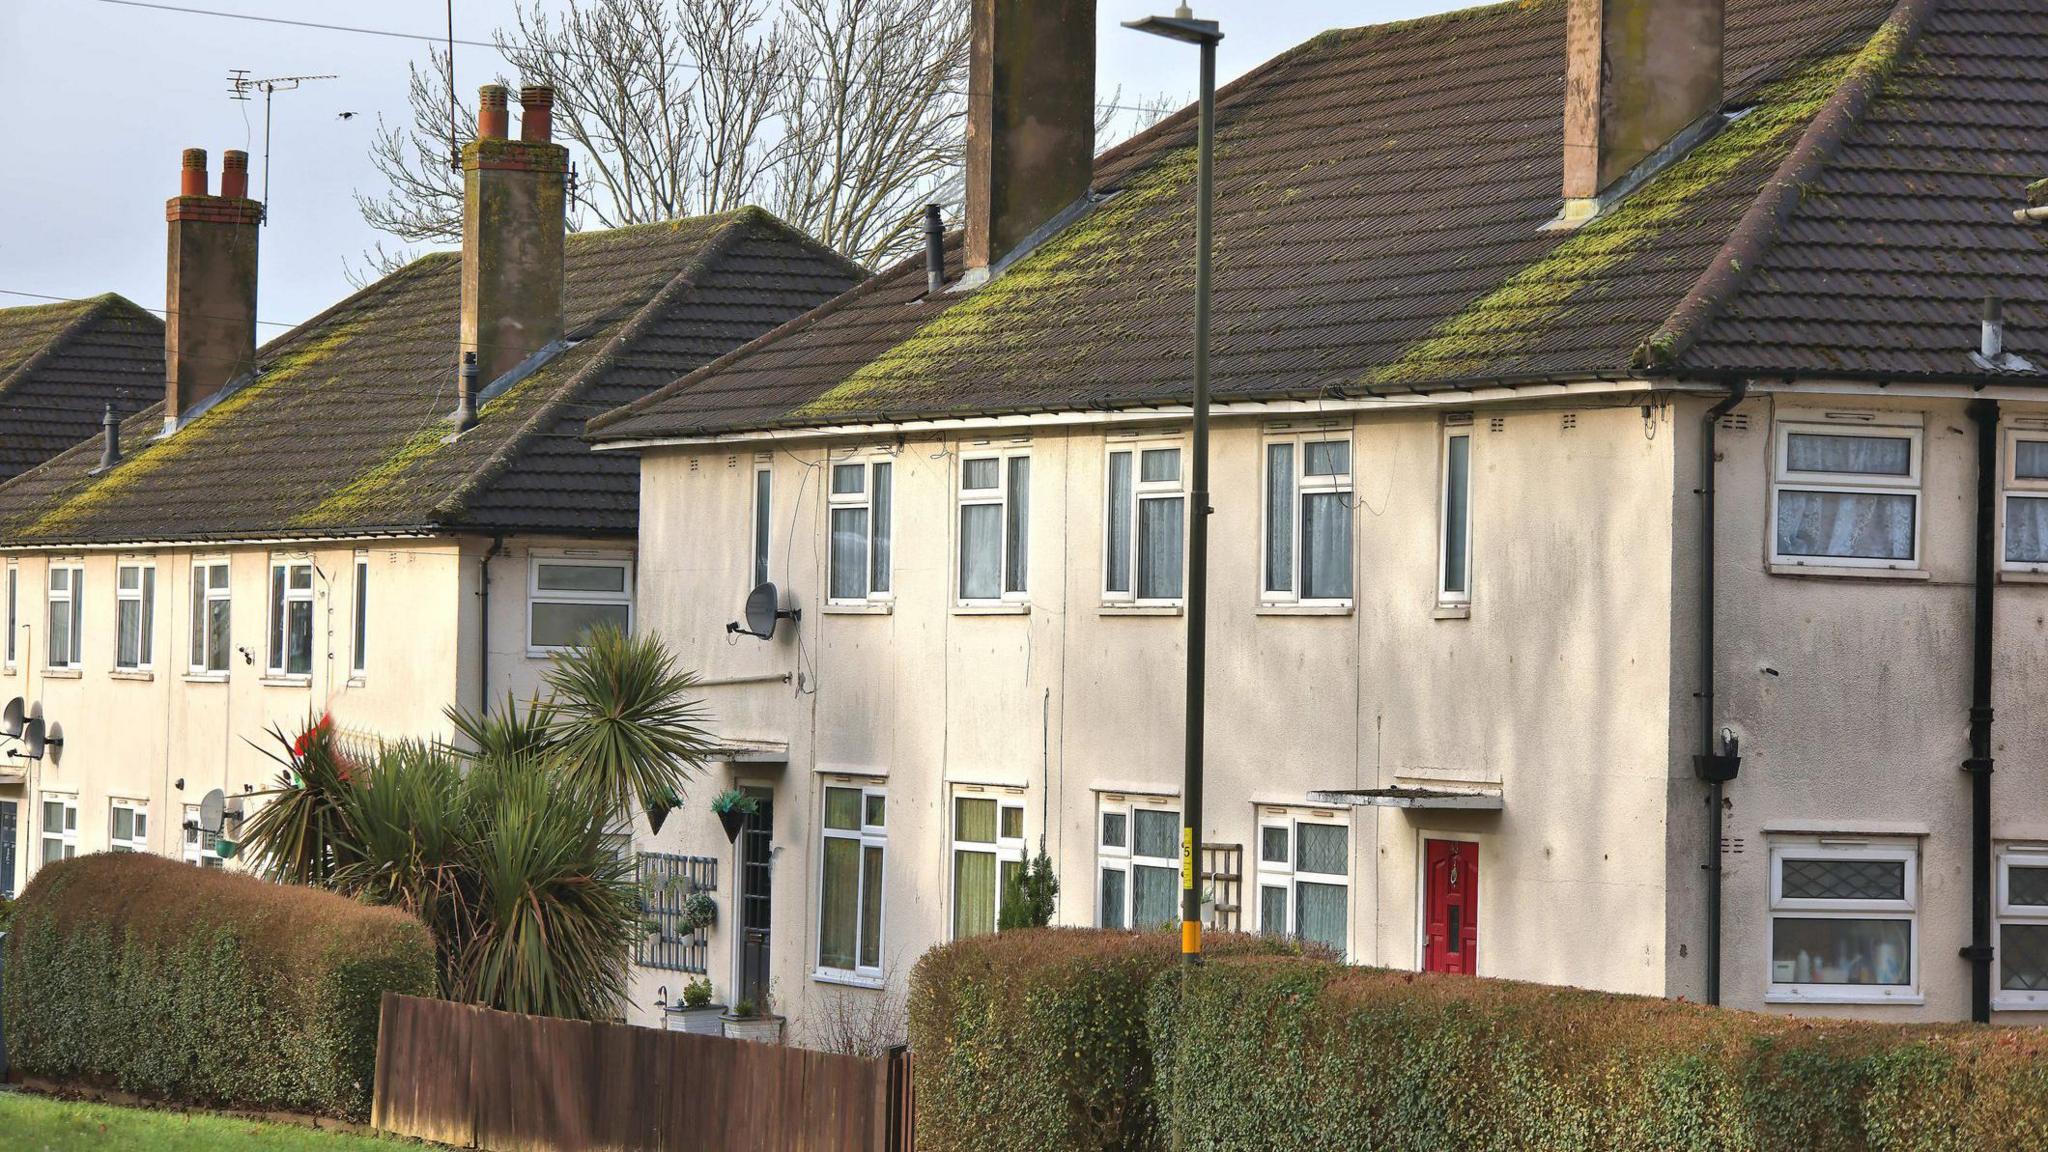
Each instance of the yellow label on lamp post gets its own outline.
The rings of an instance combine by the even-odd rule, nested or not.
[[[1184,892],[1195,890],[1195,860],[1194,829],[1183,827],[1181,858],[1181,887]]]

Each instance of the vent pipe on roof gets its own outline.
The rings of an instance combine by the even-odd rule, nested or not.
[[[925,246],[927,270],[927,295],[935,297],[943,292],[945,285],[944,252],[944,228],[941,207],[934,202],[925,206]]]
[[[247,197],[247,153],[229,150],[224,156],[220,196],[208,195],[207,153],[202,149],[188,149],[183,153],[179,195],[166,202],[168,236],[165,344],[166,360],[165,430],[179,425],[196,407],[254,368],[257,294],[257,244],[263,206]]]
[[[462,366],[458,376],[457,407],[449,417],[457,433],[467,431],[477,423],[475,398],[478,390],[478,360],[476,352],[464,352]]]
[[[1568,219],[1588,217],[1598,210],[1599,200],[1637,167],[1721,107],[1723,95],[1724,0],[1572,0],[1568,11],[1563,195]]]
[[[1987,295],[1984,301],[1979,352],[1984,360],[1997,362],[2004,350],[2003,300],[1995,295]]]
[[[98,467],[93,470],[94,474],[102,473],[111,470],[122,461],[119,439],[119,422],[116,417],[111,402],[105,406],[103,417],[103,449]]]
[[[1096,0],[972,0],[969,91],[966,137],[965,239],[964,266],[972,274],[999,264],[1043,226],[1087,194],[1093,172]]]
[[[464,186],[460,353],[473,356],[484,387],[562,336],[566,205],[568,197],[568,152],[551,141],[553,89],[533,86],[521,89],[521,139],[508,140],[507,89],[489,84],[481,90],[477,136],[461,152]]]

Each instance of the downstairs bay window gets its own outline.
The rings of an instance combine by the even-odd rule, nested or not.
[[[824,789],[821,858],[821,886],[818,967],[821,973],[858,976],[879,981],[883,975],[882,951],[886,844],[886,796],[881,788],[831,785]]]
[[[1823,837],[1775,844],[1771,848],[1769,1001],[1782,1002],[1918,1002],[1917,955],[1917,847],[1909,842]]]
[[[1098,926],[1108,929],[1154,930],[1177,923],[1180,919],[1179,888],[1179,844],[1181,836],[1181,814],[1173,800],[1162,797],[1132,797],[1106,793],[1101,802],[1098,817]]]

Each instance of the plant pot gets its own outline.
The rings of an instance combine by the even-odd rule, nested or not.
[[[710,1004],[701,1006],[681,1006],[668,1009],[665,1014],[664,1025],[667,1030],[694,1035],[723,1036],[722,1018],[727,1014],[727,1005]]]
[[[782,1043],[785,1020],[778,1016],[737,1017],[727,1015],[720,1018],[726,1038],[773,1044]]]
[[[717,814],[721,824],[728,838],[729,843],[734,842],[742,829],[748,813],[737,810],[730,810]]]

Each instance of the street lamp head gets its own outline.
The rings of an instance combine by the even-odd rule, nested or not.
[[[1123,27],[1174,40],[1214,47],[1224,36],[1217,21],[1196,19],[1187,5],[1180,5],[1172,17],[1155,16],[1124,22]]]

